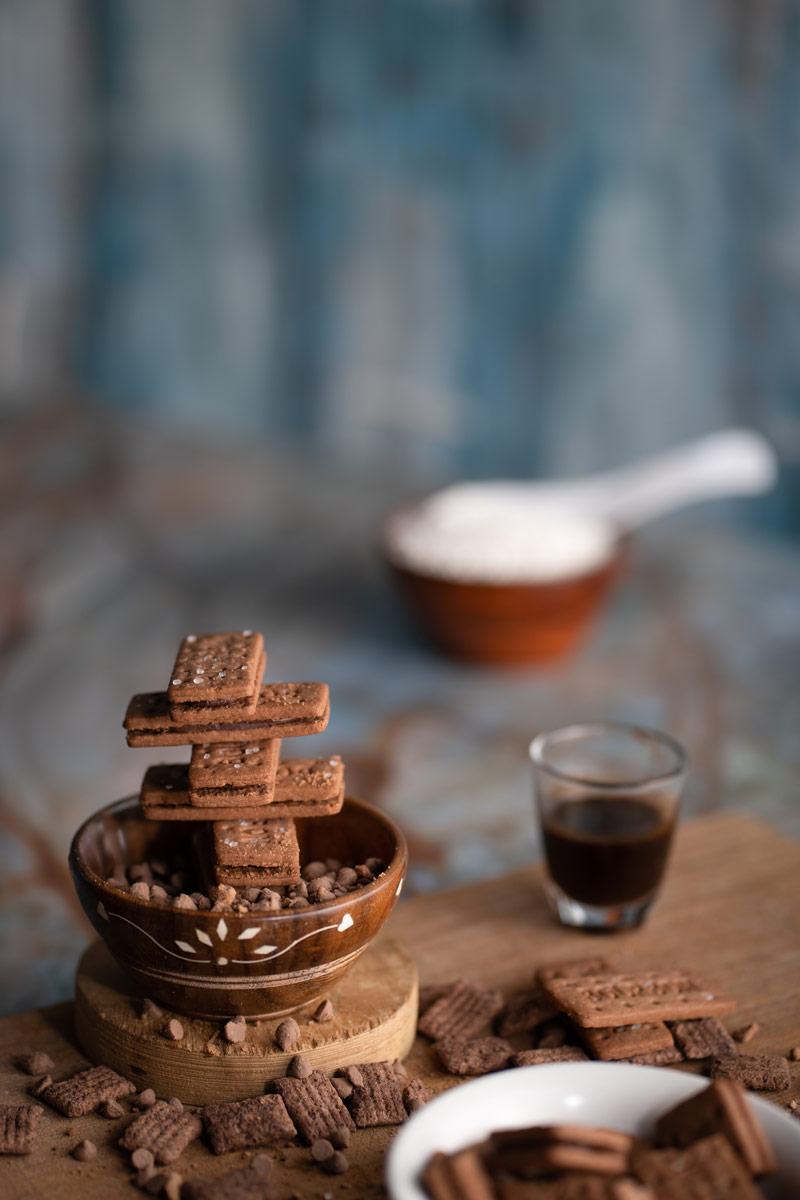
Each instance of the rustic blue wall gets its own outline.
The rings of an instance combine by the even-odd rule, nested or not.
[[[328,454],[385,457],[414,468],[485,474],[579,471],[607,465],[735,420],[762,427],[784,452],[787,485],[772,506],[775,521],[790,524],[800,440],[800,0],[728,3],[555,0],[457,3],[439,0],[0,0],[0,392],[24,394],[65,378],[110,404],[241,434],[302,437]]]

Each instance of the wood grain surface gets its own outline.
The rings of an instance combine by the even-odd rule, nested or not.
[[[689,822],[681,829],[663,895],[643,929],[611,936],[588,935],[557,927],[546,913],[538,867],[477,886],[415,898],[401,905],[388,924],[391,934],[406,944],[416,960],[423,985],[465,975],[510,992],[525,985],[537,965],[599,949],[624,967],[685,966],[723,987],[739,1001],[736,1012],[725,1020],[730,1029],[756,1020],[761,1027],[746,1052],[786,1054],[800,1043],[800,845],[754,821],[734,815],[716,815]],[[30,1158],[0,1160],[0,1194],[9,1200],[64,1200],[80,1194],[83,1200],[121,1200],[135,1195],[125,1156],[114,1146],[125,1123],[93,1116],[72,1122],[47,1109],[42,1121],[37,1150]],[[328,1177],[312,1164],[307,1148],[282,1145],[273,1152],[282,1196],[316,1200],[327,1193],[336,1200],[369,1200],[382,1195],[382,1161],[394,1129],[358,1130],[348,1153],[352,1169],[344,1176]],[[0,1021],[0,1101],[23,1101],[30,1080],[11,1066],[12,1054],[32,1048],[46,1050],[56,1062],[56,1079],[86,1064],[72,1033],[73,1005],[65,1004]],[[215,1158],[203,1143],[195,1143],[177,1164],[187,1178],[226,1171],[250,1155],[236,1154]],[[418,1038],[406,1062],[409,1072],[423,1077],[432,1092],[458,1083],[437,1069],[430,1047]],[[97,1162],[81,1165],[68,1156],[71,1147],[87,1136],[101,1148]],[[800,1063],[791,1062],[792,1089],[772,1099],[785,1106],[800,1095]]]
[[[301,1038],[289,1052],[279,1050],[273,1037],[282,1017],[249,1023],[246,1041],[231,1046],[222,1035],[223,1023],[200,1020],[177,1014],[185,1035],[178,1041],[166,1041],[160,1032],[165,1020],[142,1021],[137,1013],[140,993],[111,957],[103,942],[96,942],[83,954],[76,977],[75,1027],[80,1044],[92,1061],[113,1067],[140,1087],[151,1086],[159,1098],[177,1097],[187,1104],[198,1105],[224,1102],[262,1094],[266,1080],[283,1076],[292,1058],[301,1052],[314,1067],[330,1074],[339,1067],[358,1062],[404,1059],[413,1043],[417,1016],[417,972],[410,954],[392,938],[378,938],[330,993],[335,1019],[321,1024],[311,1021],[317,1001],[294,1014],[301,1026]]]

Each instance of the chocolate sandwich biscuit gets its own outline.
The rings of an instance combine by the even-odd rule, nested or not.
[[[105,1066],[97,1066],[78,1073],[64,1081],[51,1084],[39,1093],[40,1098],[66,1116],[74,1118],[84,1116],[94,1111],[105,1101],[118,1099],[123,1096],[133,1094],[136,1090],[135,1085],[111,1069]]]
[[[215,1153],[220,1154],[266,1144],[272,1141],[284,1139],[289,1140],[296,1136],[297,1131],[289,1115],[283,1100],[279,1095],[264,1095],[235,1102],[205,1106],[202,1114],[206,1135]]]
[[[170,714],[170,702],[167,692],[149,692],[134,695],[129,703],[123,724],[127,732],[127,741],[129,746],[144,747],[250,740],[257,741],[277,737],[305,736],[323,731],[329,718],[329,691],[327,685],[320,683],[280,683],[261,685],[253,715],[242,716],[232,704],[210,714],[209,720],[199,724],[174,720]]]
[[[474,1038],[454,1037],[446,1037],[434,1043],[433,1047],[443,1066],[449,1073],[464,1076],[481,1075],[504,1069],[508,1065],[513,1053],[513,1047],[504,1039],[493,1037]]]
[[[722,1015],[735,1009],[735,1001],[680,971],[647,971],[634,974],[620,973],[550,979],[544,986],[547,993],[570,1018],[582,1027],[605,1027],[649,1021],[686,1019]]]
[[[589,1028],[575,1027],[581,1039],[595,1058],[606,1061],[621,1060],[635,1055],[648,1054],[674,1046],[673,1036],[666,1024],[660,1021],[602,1028]]]
[[[262,653],[257,661],[253,677],[253,685],[250,694],[239,698],[229,698],[213,699],[210,694],[205,699],[186,703],[170,703],[170,715],[173,720],[186,725],[203,725],[213,721],[247,719],[253,717],[258,701],[261,683],[266,664],[266,656]]]
[[[536,1126],[524,1129],[502,1131],[491,1136],[485,1154],[485,1161],[491,1170],[514,1172],[525,1174],[561,1170],[575,1170],[615,1176],[626,1174],[631,1154],[636,1143],[632,1136],[616,1130],[589,1127],[561,1125],[557,1126]]]
[[[191,798],[196,793],[216,793],[221,790],[274,786],[274,779],[280,747],[280,739],[273,738],[261,742],[201,743],[193,746],[188,772],[188,785]]]
[[[503,1008],[503,998],[499,992],[483,989],[464,979],[457,981],[448,991],[429,1006],[419,1019],[418,1031],[437,1041],[446,1037],[471,1037],[481,1032]]]
[[[213,856],[213,870],[217,883],[226,883],[232,886],[277,886],[299,882],[300,876],[299,850],[294,820],[284,818],[253,821],[248,819],[214,822],[212,826]]]
[[[761,1193],[754,1183],[742,1161],[722,1133],[693,1142],[689,1147],[680,1150],[668,1149],[646,1151],[633,1156],[633,1170],[639,1180],[652,1188],[659,1200],[682,1200],[694,1196],[723,1197],[727,1200],[761,1200]]]
[[[670,1027],[675,1041],[686,1059],[695,1060],[737,1054],[737,1047],[731,1035],[716,1016],[694,1020],[670,1022]]]
[[[304,1079],[288,1078],[276,1079],[273,1085],[277,1094],[281,1096],[300,1137],[306,1144],[311,1145],[320,1138],[330,1138],[333,1133],[343,1127],[353,1133],[355,1125],[351,1116],[330,1080],[321,1070],[315,1070]]]
[[[437,1153],[430,1160],[422,1173],[422,1184],[430,1200],[494,1200],[495,1194],[491,1180],[486,1171],[480,1156],[474,1148],[468,1148],[451,1155]]]
[[[33,1153],[37,1129],[43,1110],[40,1106],[34,1105],[20,1106],[9,1104],[0,1104],[0,1155],[27,1155]]]
[[[340,810],[344,799],[344,769],[341,759],[335,755],[330,758],[283,760],[276,770],[274,795],[272,801],[264,801],[259,793],[258,803],[236,804],[236,816],[243,819],[310,817],[333,814]],[[145,817],[155,820],[198,820],[213,821],[230,819],[231,804],[194,806],[189,802],[188,769],[185,764],[161,764],[149,768],[144,777],[140,798]]]
[[[355,1125],[359,1128],[399,1124],[405,1121],[407,1115],[403,1097],[403,1082],[397,1075],[391,1063],[385,1062],[358,1064],[361,1082],[353,1084],[349,1105]]]
[[[181,719],[181,709],[187,705],[211,706],[229,701],[242,700],[255,701],[261,677],[258,668],[265,657],[262,634],[250,631],[239,633],[228,633],[205,635],[189,635],[183,639],[176,658],[167,692],[170,707],[179,709],[176,719]]]
[[[731,1079],[719,1078],[712,1081],[707,1088],[684,1101],[658,1119],[655,1128],[656,1138],[664,1146],[684,1146],[715,1133],[723,1134],[740,1156],[752,1175],[768,1174],[776,1169],[776,1161],[769,1142],[747,1101],[745,1092],[741,1085]]]
[[[202,1120],[194,1113],[185,1111],[182,1105],[174,1101],[158,1101],[153,1106],[132,1121],[118,1143],[123,1150],[132,1151],[140,1148],[149,1149],[157,1163],[167,1164],[176,1160],[190,1143],[202,1133]]]

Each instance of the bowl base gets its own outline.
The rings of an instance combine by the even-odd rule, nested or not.
[[[186,1103],[202,1105],[263,1094],[265,1081],[285,1075],[288,1063],[301,1052],[314,1067],[330,1074],[340,1066],[361,1062],[404,1058],[414,1042],[418,1002],[417,970],[408,952],[397,942],[383,937],[372,943],[350,970],[328,993],[336,1014],[331,1022],[317,1023],[310,1021],[316,1003],[296,1013],[302,1036],[289,1052],[280,1051],[273,1039],[280,1016],[248,1022],[246,1041],[230,1045],[223,1036],[223,1023],[189,1017],[164,1010],[164,1019],[144,1020],[138,1016],[141,997],[100,940],[89,947],[82,957],[76,973],[75,1019],[77,1038],[91,1061],[108,1065],[128,1078],[139,1088],[152,1087],[159,1098],[177,1097]],[[168,1041],[159,1031],[173,1014],[180,1021],[185,1034],[179,1042]]]

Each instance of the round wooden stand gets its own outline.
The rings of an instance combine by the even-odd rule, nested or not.
[[[265,1081],[284,1075],[293,1056],[301,1052],[313,1066],[330,1074],[341,1065],[404,1058],[414,1041],[417,1015],[418,985],[416,966],[401,944],[383,937],[372,944],[330,993],[336,1017],[325,1024],[309,1020],[317,1004],[293,1014],[301,1027],[301,1037],[287,1054],[274,1045],[274,1033],[280,1018],[248,1022],[246,1042],[230,1045],[223,1036],[223,1024],[166,1012],[158,1021],[139,1018],[141,997],[100,940],[87,949],[79,964],[76,977],[75,1019],[77,1036],[87,1056],[94,1062],[111,1066],[141,1088],[152,1087],[159,1098],[177,1097],[186,1103],[202,1105],[263,1094]],[[185,1033],[179,1042],[168,1041],[160,1032],[166,1020],[175,1014]]]

